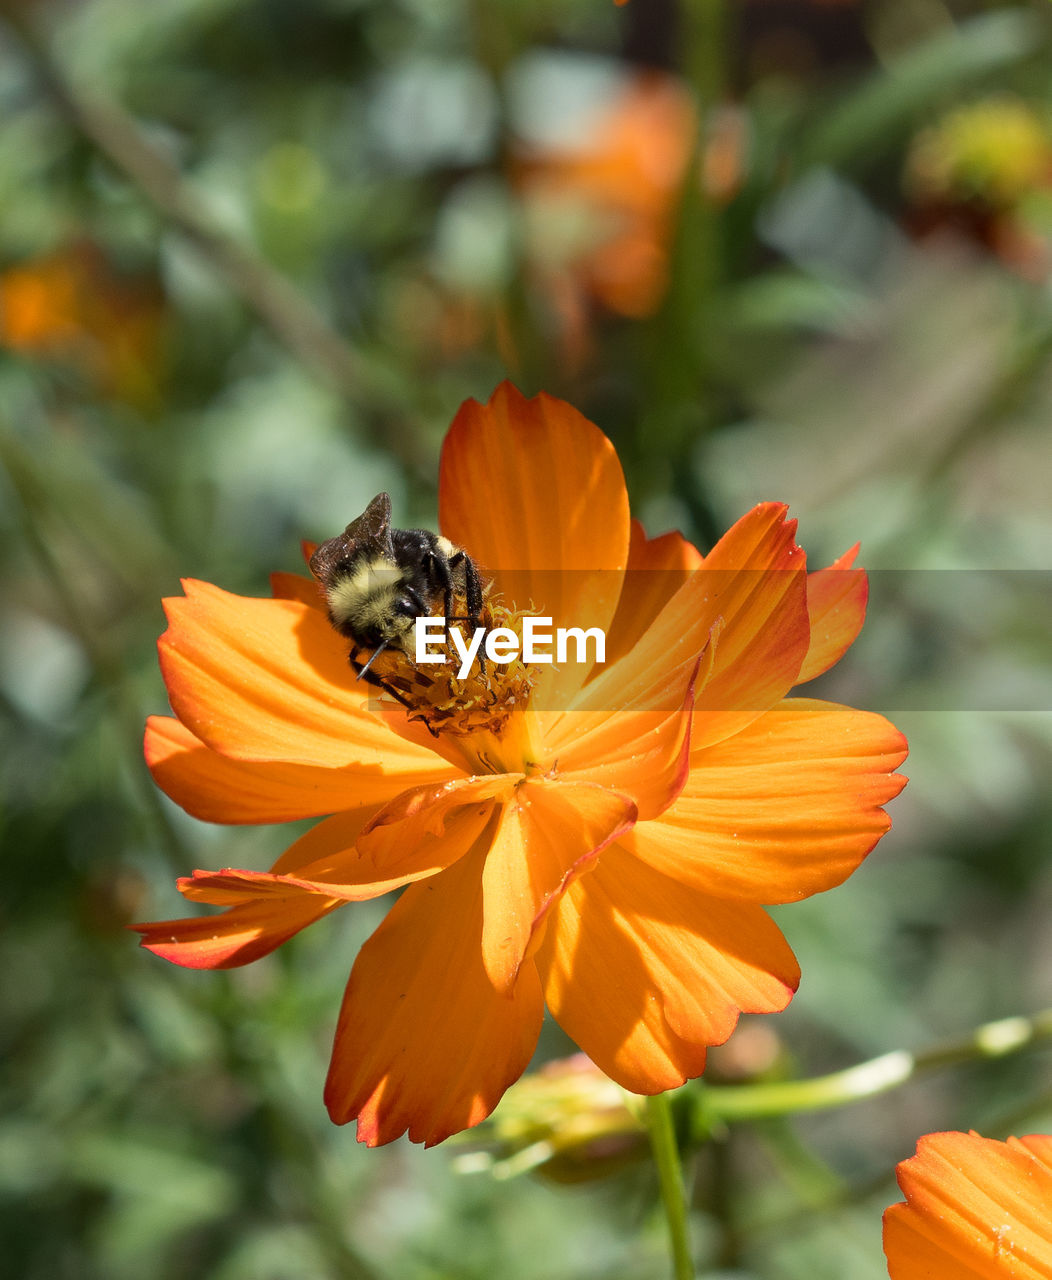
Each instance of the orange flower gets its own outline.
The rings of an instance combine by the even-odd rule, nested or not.
[[[677,78],[655,71],[634,73],[603,108],[584,137],[562,148],[520,149],[516,177],[538,232],[530,257],[549,290],[567,305],[579,305],[578,293],[590,294],[613,312],[630,317],[648,316],[657,308],[666,290],[669,253],[679,195],[689,165],[697,127],[697,110],[690,92]],[[551,246],[564,240],[562,262]]]
[[[76,341],[79,330],[79,284],[75,261],[64,253],[10,269],[0,275],[0,342],[13,350],[25,353],[51,352],[61,350]]]
[[[119,276],[96,244],[81,239],[49,255],[14,266],[0,274],[0,344],[25,355],[58,359],[70,364],[103,391],[130,402],[151,408],[156,402],[163,358],[163,310],[156,284],[144,279]]]
[[[458,684],[410,666],[412,714],[355,679],[344,640],[330,627],[315,583],[278,574],[274,599],[246,599],[196,581],[166,606],[170,625],[159,646],[174,717],[150,719],[145,752],[156,781],[194,816],[217,822],[265,823],[331,814],[294,843],[268,873],[228,870],[180,880],[187,898],[227,907],[223,915],[140,925],[148,948],[187,967],[228,967],[252,961],[341,904],[405,888],[354,964],[337,1028],[325,1099],[336,1123],[357,1119],[359,1140],[378,1145],[401,1135],[432,1144],[483,1119],[531,1059],[546,1006],[569,1034],[612,1079],[640,1094],[670,1089],[703,1072],[706,1046],[727,1040],[741,1011],[778,1011],[790,1001],[800,975],[792,952],[762,905],[799,899],[843,881],[890,825],[880,807],[900,790],[905,740],[883,717],[816,700],[784,700],[792,685],[828,669],[855,639],[864,614],[867,581],[849,553],[828,570],[809,576],[784,506],[764,503],[745,515],[704,558],[676,533],[650,540],[630,518],[623,476],[611,442],[569,405],[543,395],[529,401],[505,383],[487,405],[466,401],[444,442],[439,516],[443,534],[471,553],[494,583],[486,606],[512,622],[526,603],[559,625],[606,630],[606,665],[494,666]]]
[[[1052,1136],[1032,1135],[1003,1142],[981,1137],[976,1133],[945,1132],[922,1136],[916,1155],[898,1164],[897,1177],[907,1202],[891,1206],[884,1214],[884,1247],[892,1280],[996,1280],[1000,1276],[1023,1280],[1052,1279]]]

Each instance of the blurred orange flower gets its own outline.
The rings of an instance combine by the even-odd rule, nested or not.
[[[743,516],[705,558],[676,533],[649,540],[630,516],[623,475],[611,442],[569,405],[544,395],[529,400],[504,383],[486,406],[470,400],[460,408],[442,450],[439,521],[444,534],[476,558],[494,584],[486,607],[514,620],[525,603],[563,627],[601,627],[607,634],[606,663],[489,666],[459,683],[407,662],[409,711],[358,681],[313,581],[277,575],[274,599],[246,599],[197,581],[166,604],[169,624],[159,648],[174,717],[149,720],[145,754],[158,785],[196,817],[224,823],[262,823],[331,815],[297,840],[269,871],[198,872],[178,883],[187,898],[227,907],[222,915],[138,925],[150,950],[187,967],[228,968],[257,958],[344,903],[405,889],[354,963],[336,1033],[325,1099],[336,1123],[357,1119],[359,1140],[378,1145],[402,1135],[432,1144],[483,1119],[532,1057],[545,1008],[612,1079],[640,1094],[671,1089],[703,1071],[706,1046],[727,1040],[741,1011],[778,1011],[790,1001],[800,976],[794,955],[763,906],[803,898],[842,882],[890,826],[881,806],[901,789],[905,739],[881,716],[786,694],[825,670],[850,646],[863,621],[868,584],[851,551],[828,569],[809,575],[784,505],[764,503]]]
[[[679,196],[692,153],[697,127],[697,112],[691,92],[675,77],[654,71],[635,73],[598,115],[579,142],[560,148],[519,148],[515,174],[536,236],[529,252],[534,269],[545,288],[568,308],[580,305],[580,296],[592,297],[617,314],[633,317],[645,316],[656,310],[666,289],[669,254]]]
[[[133,403],[150,404],[156,398],[161,354],[163,311],[158,289],[141,278],[129,279],[117,275],[97,246],[83,239],[51,254],[11,267],[0,274],[0,344],[25,355],[61,360],[71,364],[106,393]]]
[[[1052,1279],[1052,1135],[1032,1135],[1004,1142],[983,1138],[978,1133],[945,1132],[922,1136],[914,1156],[898,1164],[898,1181],[907,1201],[891,1206],[884,1214],[884,1247],[892,1280],[996,1280],[1000,1276],[1023,1280]]]

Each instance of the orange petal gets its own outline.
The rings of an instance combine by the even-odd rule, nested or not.
[[[210,749],[175,718],[154,716],[148,719],[144,744],[146,761],[156,782],[171,798],[193,816],[209,822],[259,824],[289,821],[387,801],[424,777],[433,778],[436,771],[430,760],[422,774],[390,774],[378,763],[352,769],[337,769],[314,765],[236,760]],[[452,767],[445,766],[450,777],[455,776]]]
[[[216,903],[231,901],[235,889],[246,899],[270,893],[309,893],[355,901],[373,898],[445,869],[468,851],[481,836],[493,805],[473,798],[482,789],[469,787],[456,805],[448,804],[424,821],[384,822],[402,804],[336,814],[313,827],[291,846],[268,873],[245,871],[195,872],[193,878],[178,883],[185,897]],[[392,841],[369,840],[375,822],[385,823],[378,830],[397,833]]]
[[[365,829],[358,841],[358,850],[371,864],[389,874],[397,871],[408,858],[415,860],[420,857],[419,850],[440,846],[446,838],[448,824],[455,819],[481,830],[488,819],[496,800],[501,800],[512,791],[516,779],[508,775],[484,775],[405,791],[381,809]]]
[[[334,1123],[358,1119],[358,1139],[374,1147],[408,1132],[410,1139],[432,1145],[488,1116],[507,1087],[523,1072],[534,1050],[544,1013],[535,966],[525,964],[510,995],[496,991],[483,966],[481,948],[483,905],[481,855],[463,858],[442,875],[408,888],[358,955],[345,993],[324,1097]]]
[[[505,805],[482,871],[484,909],[482,931],[483,964],[494,987],[505,993],[513,988],[530,945],[551,907],[575,878],[590,868],[606,845],[630,828],[637,814],[631,799],[588,782],[570,782],[535,779],[519,785]]]
[[[702,554],[676,531],[651,539],[647,538],[641,524],[633,518],[627,568],[616,614],[607,637],[606,655],[608,667],[631,649],[684,583],[688,575],[702,564]]]
[[[795,521],[785,521],[786,507],[768,503],[745,515],[720,541],[698,571],[691,574],[627,654],[591,680],[574,699],[562,725],[557,715],[549,716],[545,741],[558,742],[578,735],[572,720],[579,712],[603,709],[612,712],[677,707],[685,676],[706,646],[706,679],[698,681],[692,739],[694,747],[704,747],[738,732],[780,699],[796,681],[809,641],[804,553],[794,544]]]
[[[898,1181],[907,1201],[890,1207],[884,1214],[884,1248],[892,1280],[998,1280],[1001,1276],[1023,1280],[1052,1280],[1052,1136],[1036,1135],[1000,1142],[973,1133],[946,1132],[925,1135],[919,1140],[916,1155],[898,1164]]]
[[[443,446],[440,477],[440,523],[444,534],[468,551],[479,563],[507,604],[552,616],[554,626],[609,629],[617,607],[629,547],[629,512],[623,474],[614,447],[601,431],[568,404],[544,394],[528,400],[507,381],[499,386],[486,406],[468,399],[457,414]],[[568,663],[562,676],[550,671],[546,682],[576,686],[587,677],[589,665]]]
[[[738,732],[783,697],[796,682],[810,642],[804,553],[795,543],[796,520],[786,520],[787,509],[779,503],[760,504],[736,522],[705,558],[699,575],[706,584],[705,615],[710,626],[720,617],[722,621],[712,675],[699,693],[693,731],[694,747],[706,747]]]
[[[217,872],[199,871],[178,881],[179,890],[190,900],[233,907],[222,915],[135,927],[166,942],[164,948],[151,942],[143,943],[168,958],[193,967],[221,967],[245,963],[273,949],[297,930],[343,902],[371,899],[439,872],[464,855],[481,836],[492,805],[470,804],[471,792],[481,790],[468,784],[457,808],[447,804],[427,831],[422,820],[411,833],[406,823],[399,824],[406,842],[377,846],[378,860],[359,851],[363,827],[384,817],[387,810],[368,809],[337,814],[317,825],[292,845],[268,873],[228,868]],[[242,935],[259,921],[263,919],[265,936],[247,950]]]
[[[308,867],[333,867],[356,857],[355,846],[363,829],[379,810],[380,806],[372,805],[333,814],[304,833],[277,859],[271,869],[274,874],[300,874]]]
[[[770,1012],[786,1007],[800,975],[792,952],[774,923],[757,905],[707,898],[648,868],[618,844],[610,846],[590,873],[572,884],[553,912],[536,958],[549,1008],[568,1034],[610,1077],[637,1093],[654,1093],[676,1087],[703,1070],[706,1046],[727,1040],[741,1012]]]
[[[217,872],[196,872],[179,880],[179,892],[189,899],[218,906],[275,896],[282,897],[310,893],[347,902],[362,902],[436,874],[467,853],[481,836],[493,805],[472,803],[469,798],[455,807],[447,805],[429,829],[419,822],[414,833],[402,823],[405,840],[363,851],[362,830],[383,819],[388,810],[370,810],[335,814],[306,833],[281,856],[270,872],[252,872],[229,867]]]
[[[305,895],[333,899],[341,902],[370,900],[437,873],[467,850],[451,850],[447,861],[422,867],[409,866],[400,874],[381,881],[373,868],[360,864],[337,868],[320,868],[316,879],[312,868],[305,868],[304,874],[261,872],[232,868],[215,871],[196,870],[191,877],[182,877],[176,882],[180,892],[189,900],[218,905],[236,904],[266,898],[288,899]],[[353,850],[348,850],[348,860],[354,859]],[[356,880],[355,875],[360,867],[362,872]],[[324,878],[327,872],[333,879]]]
[[[141,945],[171,962],[190,968],[220,969],[241,966],[268,954],[303,928],[342,905],[342,900],[303,894],[274,895],[236,904],[221,914],[140,924],[131,927],[142,934]]]
[[[691,749],[691,725],[700,658],[688,680],[679,710],[672,712],[569,713],[562,723],[562,737],[553,736],[547,744],[557,763],[558,776],[563,780],[584,779],[631,796],[636,805],[640,821],[655,817],[671,805],[689,776]],[[568,735],[567,727],[574,727],[576,731]]]
[[[252,902],[262,898],[288,898],[314,892],[315,887],[292,876],[232,868],[225,868],[219,871],[195,870],[190,877],[180,877],[176,883],[181,894],[189,900],[213,905],[228,906]]]
[[[319,583],[313,578],[281,571],[270,574],[271,587],[274,598],[298,601],[324,613],[325,609],[324,594]]]
[[[561,747],[577,740],[589,721],[581,716],[596,712],[621,718],[627,713],[646,711],[676,712],[681,708],[684,689],[698,667],[699,656],[705,655],[702,672],[709,679],[715,671],[717,646],[709,653],[722,624],[709,607],[712,586],[701,571],[688,577],[629,653],[597,675],[572,699],[561,723],[558,714],[548,716],[545,728],[545,742]]]
[[[810,645],[798,678],[798,683],[811,680],[831,668],[844,654],[856,638],[864,622],[868,597],[868,580],[865,570],[851,568],[860,548],[858,543],[828,567],[807,575],[807,604],[810,621]]]
[[[224,913],[131,926],[143,934],[142,945],[176,963],[193,968],[225,968],[246,964],[270,952],[294,934],[355,895],[333,892],[287,875],[308,867],[320,848],[328,850],[333,846],[352,851],[360,830],[373,814],[373,807],[339,815],[316,827],[283,854],[269,874],[228,869],[222,872],[198,871],[177,881],[181,892],[191,900],[229,906]],[[358,897],[378,896],[359,893]]]
[[[206,583],[187,581],[185,597],[165,601],[170,626],[159,642],[161,662],[173,710],[195,735],[213,749],[242,760],[279,761],[355,769],[380,767],[386,773],[417,778],[449,776],[448,766],[437,755],[396,735],[369,707],[370,689],[357,682],[347,660],[346,644],[318,610],[296,601],[238,597]]]
[[[853,871],[891,824],[881,807],[900,791],[906,780],[892,771],[906,758],[905,737],[881,716],[815,700],[790,698],[730,739],[691,755],[691,772],[676,802],[655,821],[638,824],[626,842],[646,864],[699,891],[770,904],[797,900],[839,884]]]

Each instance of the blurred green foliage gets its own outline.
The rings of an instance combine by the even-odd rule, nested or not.
[[[403,525],[434,522],[437,455],[444,429],[464,397],[486,398],[501,377],[567,397],[615,439],[636,509],[654,534],[675,525],[704,546],[754,501],[789,500],[816,565],[861,539],[874,590],[868,629],[822,694],[889,712],[911,738],[910,783],[877,854],[841,889],[777,913],[804,967],[800,996],[770,1027],[798,1072],[812,1074],[1048,1003],[1052,977],[1049,767],[1052,691],[1048,638],[1052,387],[1052,12],[1046,2],[677,0],[488,0],[162,0],[3,0],[0,33],[0,768],[4,865],[0,1202],[5,1272],[31,1280],[401,1278],[664,1276],[668,1263],[646,1166],[582,1188],[457,1173],[446,1149],[364,1151],[326,1119],[320,1090],[343,979],[380,908],[345,911],[244,972],[182,972],[136,950],[127,922],[182,913],[173,877],[197,866],[264,866],[289,843],[288,831],[204,828],[156,794],[139,755],[143,717],[166,706],[153,645],[180,574],[262,594],[271,569],[298,569],[300,540],[327,537],[387,488]],[[1052,1121],[1048,1050],[938,1076],[845,1111],[733,1132],[696,1155],[698,1256],[743,1278],[880,1277],[879,1210],[895,1198],[889,1172],[925,1130],[1035,1131]],[[565,148],[645,61],[679,77],[702,124],[692,146],[724,176],[702,183],[689,157],[666,215],[667,284],[650,314],[617,315],[584,286],[574,258],[599,246],[627,206],[537,211],[527,173],[543,150]],[[1003,148],[968,130],[990,103],[1016,121]],[[569,1050],[553,1028],[541,1054]]]

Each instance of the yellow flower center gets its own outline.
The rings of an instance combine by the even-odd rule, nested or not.
[[[473,772],[521,772],[529,775],[542,770],[530,737],[530,721],[526,713],[537,675],[537,668],[516,656],[501,664],[486,658],[483,671],[479,654],[472,662],[469,670],[462,679],[459,674],[464,660],[450,636],[429,642],[430,654],[443,657],[441,663],[418,664],[410,653],[390,647],[374,660],[369,670],[379,684],[407,708],[410,720],[423,722],[435,737],[456,738],[456,747]],[[533,611],[512,610],[492,598],[484,603],[480,623],[487,633],[501,627],[515,633],[522,651],[522,619]],[[454,600],[454,615],[462,617],[467,613],[464,600]],[[352,654],[359,667],[364,665],[368,651]],[[465,645],[472,637],[463,636]]]

